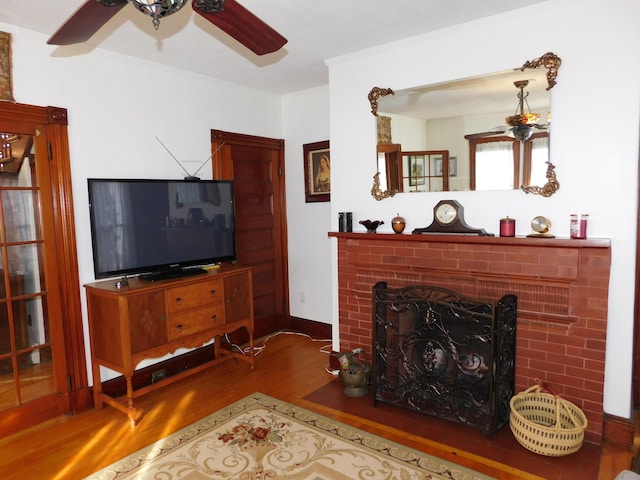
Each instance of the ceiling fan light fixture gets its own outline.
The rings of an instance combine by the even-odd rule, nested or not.
[[[521,141],[524,141],[530,138],[533,133],[533,126],[538,123],[541,114],[532,113],[526,99],[529,93],[523,91],[530,81],[527,80],[515,81],[514,84],[519,90],[517,95],[518,101],[515,114],[505,118],[505,122],[512,127],[511,130],[515,138]],[[529,111],[525,113],[524,106],[525,102]]]
[[[522,142],[526,141],[532,136],[533,132],[533,127],[529,125],[516,125],[511,128],[511,132],[516,139]]]
[[[224,6],[225,0],[194,0],[193,5],[194,9],[198,10],[205,13],[218,13],[224,11]]]
[[[512,126],[521,125],[532,125],[537,123],[540,117],[540,114],[534,113],[525,113],[506,117],[505,121],[507,124]]]
[[[128,0],[128,2],[140,11],[152,17],[155,30],[159,29],[160,18],[168,16],[178,11],[187,4],[187,0]]]

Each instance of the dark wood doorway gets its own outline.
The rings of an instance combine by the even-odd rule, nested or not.
[[[259,337],[289,326],[289,311],[286,207],[284,167],[284,140],[211,130],[213,178],[218,179],[232,179],[234,183],[237,258],[239,264],[253,266],[253,280],[255,320],[255,335]]]

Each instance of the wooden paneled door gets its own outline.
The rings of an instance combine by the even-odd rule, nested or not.
[[[284,166],[284,140],[211,130],[213,178],[234,180],[234,203],[235,211],[237,260],[239,264],[253,267],[253,287],[256,336],[261,336],[288,326],[288,291],[287,244]]]
[[[89,408],[80,305],[66,130],[66,110],[4,103],[0,107],[0,416],[1,434],[7,434],[61,414]]]

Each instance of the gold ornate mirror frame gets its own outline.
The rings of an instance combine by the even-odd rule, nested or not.
[[[397,192],[394,190],[381,190],[380,185],[380,179],[379,181],[380,172],[377,172],[374,176],[373,186],[371,190],[371,193],[374,198],[379,201],[389,197],[393,197]]]
[[[521,71],[543,67],[547,69],[547,91],[551,90],[556,84],[556,80],[559,68],[561,64],[561,60],[558,56],[551,52],[547,53],[530,61],[526,61],[520,68]],[[542,187],[536,186],[528,186],[522,185],[521,189],[526,193],[538,194],[545,197],[551,197],[560,187],[555,171],[555,167],[550,161],[546,161],[547,165],[546,177],[548,181]],[[389,95],[394,95],[394,91],[390,88],[373,87],[368,95],[372,114],[378,118],[378,98]],[[373,186],[371,190],[372,196],[378,201],[395,196],[396,190],[380,190],[379,171],[374,176]]]
[[[546,89],[548,91],[556,85],[556,80],[559,68],[561,64],[561,59],[556,55],[551,52],[548,52],[543,55],[531,61],[527,61],[521,68],[521,72],[527,69],[535,69],[541,66],[547,69],[547,81],[548,85]],[[561,187],[556,177],[555,166],[549,161],[547,161],[547,169],[546,174],[547,182],[543,187],[533,186],[528,186],[522,185],[521,189],[526,193],[538,194],[544,197],[550,197]]]

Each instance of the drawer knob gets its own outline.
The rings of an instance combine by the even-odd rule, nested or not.
[[[211,316],[212,321],[215,322],[217,321],[217,315],[215,314]]]
[[[215,297],[216,291],[215,289],[211,290],[210,293],[211,297]]]
[[[177,327],[179,333],[181,333],[183,328],[183,324],[179,324],[175,326]]]
[[[177,305],[181,305],[181,301],[182,301],[181,297],[177,297],[176,300]]]

